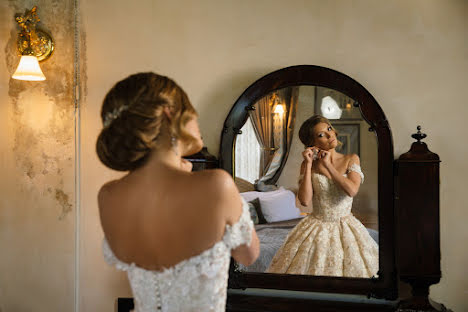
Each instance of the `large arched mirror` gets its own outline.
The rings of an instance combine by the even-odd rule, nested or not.
[[[394,299],[396,295],[393,196],[393,148],[391,132],[383,111],[371,94],[361,85],[350,77],[333,70],[317,66],[302,65],[285,68],[266,75],[255,82],[236,101],[224,123],[220,152],[220,166],[232,174],[243,196],[250,204],[261,246],[260,258],[252,265],[247,267],[233,263],[230,274],[230,288],[264,288],[364,294],[381,298]],[[314,202],[305,206],[297,199],[303,151],[306,147],[299,139],[298,133],[302,124],[312,115],[322,115],[329,120],[338,143],[335,150],[340,155],[354,155],[342,159],[357,159],[363,175],[358,193],[353,196],[349,208],[355,225],[347,224],[335,227],[326,222],[325,204],[314,195]],[[327,192],[335,187],[330,178],[317,172],[312,181],[316,193],[325,188]],[[346,269],[347,257],[360,257],[362,269]],[[308,243],[288,244],[298,236]],[[347,175],[352,164],[348,162],[343,170]],[[320,224],[306,221],[320,219]],[[373,248],[374,256],[366,255]],[[349,250],[350,240],[355,246]],[[326,194],[320,197],[325,201]]]

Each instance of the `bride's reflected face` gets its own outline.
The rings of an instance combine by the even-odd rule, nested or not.
[[[315,126],[313,130],[314,136],[313,144],[316,147],[323,150],[330,150],[336,148],[338,143],[336,133],[331,125],[324,122],[321,122]]]

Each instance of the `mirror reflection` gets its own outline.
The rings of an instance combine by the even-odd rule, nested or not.
[[[263,97],[250,107],[247,120],[235,140],[234,157],[234,177],[242,196],[249,204],[252,216],[261,244],[260,258],[250,267],[239,266],[242,271],[252,272],[369,278],[378,274],[378,254],[377,141],[374,133],[368,131],[369,126],[362,116],[353,99],[335,90],[312,86],[295,86],[278,90]]]

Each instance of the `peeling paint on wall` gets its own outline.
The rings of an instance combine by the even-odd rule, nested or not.
[[[74,78],[75,43],[74,0],[0,0],[0,70],[5,74],[0,75],[0,124],[3,128],[0,134],[0,169],[4,177],[0,191],[0,245],[9,250],[0,257],[0,306],[2,311],[36,311],[38,302],[44,303],[48,311],[70,311],[74,309],[76,236],[75,193],[76,182],[75,171],[75,125]],[[39,82],[18,81],[10,78],[19,63],[19,58],[16,45],[19,27],[15,21],[15,13],[21,13],[37,5],[40,20],[39,27],[51,34],[56,47],[50,58],[39,64],[47,80]]]
[[[88,81],[87,74],[87,56],[86,52],[87,48],[86,37],[87,37],[83,26],[82,28],[80,24],[80,53],[79,57],[80,63],[80,74],[81,78],[80,80],[81,94],[80,105],[84,103],[86,103],[86,98],[88,94],[87,79]]]
[[[72,209],[72,205],[69,202],[69,196],[66,194],[65,194],[63,190],[59,189],[55,189],[55,197],[56,199],[60,204],[62,208],[62,212],[60,216],[59,215],[59,220],[63,219]]]
[[[20,183],[25,193],[35,192],[39,194],[53,198],[60,209],[58,219],[62,221],[73,208],[74,188],[74,124],[75,112],[73,96],[73,85],[74,37],[69,35],[74,33],[73,12],[73,1],[55,1],[40,0],[33,3],[29,1],[15,1],[9,0],[9,6],[15,13],[22,13],[36,4],[38,8],[38,14],[41,20],[38,26],[51,34],[55,42],[55,51],[49,59],[40,63],[47,80],[43,82],[27,82],[10,79],[8,92],[13,110],[12,122],[14,126],[14,143],[13,150],[16,167],[22,174]],[[19,29],[11,15],[14,26],[5,47],[5,60],[10,73],[14,72],[19,60],[16,50],[16,43]],[[47,190],[56,189],[54,194]],[[54,207],[42,207],[48,209]]]

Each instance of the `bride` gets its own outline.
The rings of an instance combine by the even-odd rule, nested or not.
[[[203,145],[198,126],[197,114],[184,91],[172,79],[152,73],[139,73],[120,81],[109,91],[104,100],[101,113],[104,126],[97,140],[97,153],[102,163],[111,169],[130,172],[120,179],[106,183],[99,192],[98,201],[101,223],[104,233],[103,250],[106,261],[127,273],[135,301],[135,310],[139,312],[154,311],[225,311],[228,270],[231,255],[237,261],[245,265],[251,265],[259,255],[259,242],[251,221],[248,206],[241,198],[230,175],[220,170],[209,170],[190,173],[191,165],[180,157],[197,153]]]
[[[378,247],[363,225],[351,213],[353,198],[358,192],[364,176],[361,170],[359,157],[355,154],[347,155],[341,154],[335,151],[339,143],[337,139],[337,132],[332,126],[329,120],[319,115],[315,115],[304,122],[299,131],[299,138],[306,147],[304,152],[299,183],[298,198],[303,206],[307,206],[313,201],[313,213],[302,220],[289,234],[282,246],[274,256],[267,272],[273,273],[305,274],[326,276],[357,277],[367,278],[376,275],[378,270]]]

